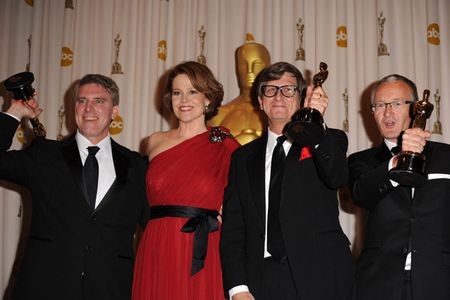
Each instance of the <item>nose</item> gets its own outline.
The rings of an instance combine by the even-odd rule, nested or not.
[[[281,89],[278,89],[273,97],[275,100],[279,101],[283,100],[284,97],[281,92]]]
[[[85,111],[90,111],[92,109],[93,101],[91,101],[87,100],[85,105],[84,108]]]
[[[388,115],[392,114],[394,109],[393,108],[392,103],[385,103],[384,111],[384,115]]]
[[[250,74],[248,75],[253,74],[253,63],[251,62],[247,62],[247,73]]]

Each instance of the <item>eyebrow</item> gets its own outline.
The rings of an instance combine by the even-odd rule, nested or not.
[[[93,100],[105,100],[106,98],[100,96],[98,97],[94,97]],[[84,99],[86,99],[87,101],[88,97],[78,97],[77,100]]]

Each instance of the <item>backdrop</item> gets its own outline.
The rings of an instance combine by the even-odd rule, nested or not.
[[[131,149],[139,150],[143,138],[156,131],[169,129],[169,125],[160,112],[159,106],[163,74],[174,65],[184,60],[195,60],[203,53],[207,64],[225,88],[225,103],[239,95],[235,66],[235,50],[248,39],[266,45],[271,55],[272,62],[285,61],[295,64],[304,74],[315,73],[321,60],[328,64],[329,77],[323,86],[331,100],[325,116],[328,126],[346,130],[349,138],[349,154],[369,147],[380,140],[375,131],[367,103],[367,88],[377,79],[392,72],[407,76],[417,83],[420,96],[425,88],[431,91],[430,100],[436,107],[427,125],[434,133],[431,140],[450,142],[449,98],[450,94],[450,1],[444,0],[153,0],[0,0],[0,82],[13,74],[27,70],[33,72],[36,78],[34,84],[43,112],[40,119],[47,129],[49,139],[64,135],[73,129],[73,119],[69,115],[67,92],[72,82],[87,73],[100,73],[111,76],[120,86],[120,117],[113,122],[111,130],[114,139]],[[0,189],[0,288],[4,290],[8,283],[22,230],[22,220],[29,219],[29,197],[18,187],[1,181]],[[357,256],[362,222],[361,212],[352,206],[344,189],[341,193],[341,221],[345,231],[354,244],[354,251]],[[21,148],[30,139],[19,129],[12,148]],[[9,97],[1,84],[0,93],[4,109],[8,106]]]

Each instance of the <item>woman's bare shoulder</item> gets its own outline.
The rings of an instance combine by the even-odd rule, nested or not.
[[[173,131],[162,131],[158,132],[155,132],[150,135],[147,140],[147,147],[146,151],[150,160],[154,157],[168,148],[172,139],[173,133]]]

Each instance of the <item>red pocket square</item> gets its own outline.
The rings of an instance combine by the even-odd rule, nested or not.
[[[301,161],[302,160],[312,157],[312,154],[310,146],[307,146],[302,148],[299,160]]]

